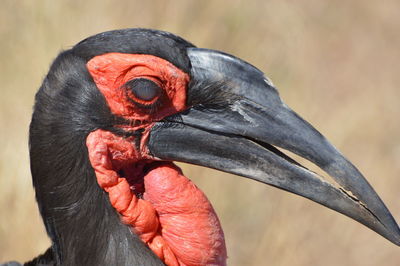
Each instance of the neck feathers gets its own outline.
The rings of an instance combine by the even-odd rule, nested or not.
[[[144,245],[130,229],[121,223],[118,215],[110,204],[107,195],[99,188],[92,168],[89,162],[85,143],[87,134],[98,127],[112,126],[113,120],[103,98],[93,83],[85,67],[84,61],[68,51],[60,54],[53,64],[39,91],[36,96],[36,101],[30,129],[30,152],[32,177],[40,212],[44,221],[49,236],[53,243],[51,248],[56,265],[163,265]]]

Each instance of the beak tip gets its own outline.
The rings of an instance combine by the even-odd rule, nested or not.
[[[392,242],[398,246],[400,246],[400,229],[397,225],[397,232],[395,234],[395,240],[396,241]]]
[[[385,230],[386,229],[382,235],[383,236],[395,245],[400,246],[400,229],[396,222],[393,222],[395,223],[388,227],[385,226]]]

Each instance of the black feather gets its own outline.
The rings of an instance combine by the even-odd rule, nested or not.
[[[190,71],[190,61],[186,53],[186,49],[195,46],[180,37],[171,33],[149,29],[132,28],[134,29],[126,29],[110,31],[98,34],[90,37],[77,44],[73,49],[73,53],[82,58],[88,61],[95,56],[111,52],[135,54],[150,54],[165,59],[188,74]]]
[[[219,81],[213,82],[205,81],[191,80],[191,81],[188,87],[189,89],[187,93],[188,96],[187,101],[187,106],[192,108],[199,109],[209,112],[215,112],[220,110],[224,110],[236,101],[240,99],[240,97],[236,95],[231,93],[229,89],[229,83],[226,81]]]

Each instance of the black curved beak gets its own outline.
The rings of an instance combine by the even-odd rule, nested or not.
[[[251,65],[235,57],[216,51],[194,48],[189,48],[188,53],[192,66],[191,83],[188,89],[188,105],[193,106],[183,113],[167,118],[157,123],[151,130],[148,145],[150,152],[155,158],[185,162],[205,166],[256,180],[305,197],[343,214],[365,225],[397,245],[400,245],[400,229],[392,216],[380,198],[358,170],[314,128],[282,102],[277,91],[263,73]],[[315,173],[302,166],[281,152],[276,147],[283,148],[299,155],[314,163],[327,173],[337,182],[337,186],[329,183]]]

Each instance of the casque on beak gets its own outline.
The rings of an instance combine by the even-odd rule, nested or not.
[[[152,155],[156,158],[191,163],[216,169],[256,180],[305,197],[343,214],[365,225],[397,245],[400,245],[400,229],[392,216],[380,198],[358,170],[334,147],[320,133],[282,102],[277,91],[263,73],[251,65],[235,57],[219,52],[205,49],[189,48],[188,53],[191,63],[191,83],[188,89],[188,100],[191,107],[183,113],[166,118],[155,125],[150,132],[150,137],[147,145]],[[332,185],[313,172],[300,165],[277,149],[276,147],[288,150],[314,163],[327,173],[338,183],[339,187]],[[192,95],[202,95],[199,100],[194,100]]]

